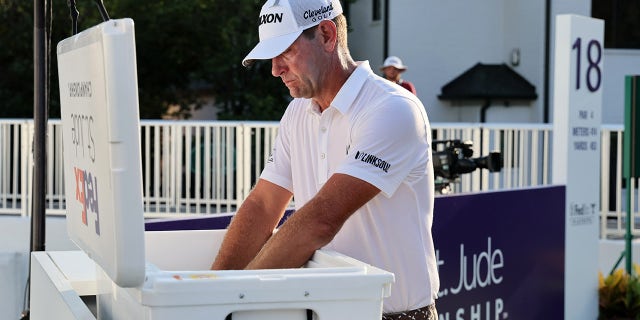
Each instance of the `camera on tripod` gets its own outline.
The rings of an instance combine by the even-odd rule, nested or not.
[[[461,174],[470,173],[479,168],[483,169],[487,169],[491,172],[499,172],[503,167],[503,161],[501,152],[490,152],[488,156],[472,158],[473,152],[472,148],[473,144],[471,141],[451,140],[434,140],[432,143],[434,175],[435,175],[435,189],[438,194],[446,194],[450,192],[450,183],[455,182]]]

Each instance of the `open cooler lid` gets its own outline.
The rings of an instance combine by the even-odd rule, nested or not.
[[[134,24],[132,19],[117,19],[104,22],[58,43],[57,50],[60,89],[67,218],[67,227],[70,238],[98,264],[115,283],[122,287],[133,287],[143,284],[145,274],[144,229],[138,100]]]

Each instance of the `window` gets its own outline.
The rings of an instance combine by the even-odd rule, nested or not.
[[[605,24],[604,39],[605,48],[634,49],[640,49],[640,1],[634,0],[592,0],[592,17],[596,18],[603,19]]]
[[[375,21],[380,21],[382,18],[381,10],[382,12],[381,0],[372,0],[372,20]]]

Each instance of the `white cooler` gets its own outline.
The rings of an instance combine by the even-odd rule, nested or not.
[[[222,319],[232,313],[232,320],[267,319],[282,320],[307,319],[307,309],[312,310],[316,319],[338,320],[343,319],[381,319],[382,299],[388,295],[393,278],[391,274],[338,253],[318,250],[304,268],[291,269],[208,271],[209,267],[218,249],[225,230],[197,230],[193,231],[166,231],[146,232],[147,250],[147,262],[145,282],[140,286],[132,288],[120,288],[107,279],[105,288],[98,288],[102,293],[98,298],[99,313],[103,318],[116,319]]]
[[[59,71],[67,204],[67,227],[70,237],[95,263],[97,319],[218,319],[223,320],[230,315],[232,320],[307,319],[307,313],[312,312],[313,318],[325,320],[356,319],[369,320],[381,318],[383,298],[389,295],[393,278],[392,274],[335,252],[318,250],[303,268],[262,270],[212,271],[208,270],[219,248],[225,230],[144,232],[140,141],[134,32],[131,18],[108,21],[60,42],[57,48]],[[47,311],[40,298],[31,302],[32,315],[46,315]],[[65,273],[65,260],[52,263],[62,275],[56,281],[72,281]],[[56,283],[57,288],[64,288],[64,300],[69,300],[69,286]]]

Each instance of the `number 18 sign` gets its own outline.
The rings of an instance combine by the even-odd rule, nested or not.
[[[604,21],[597,19],[574,15],[557,15],[556,22],[554,92],[553,171],[553,183],[566,185],[565,234],[565,319],[595,319],[598,311],[597,283],[600,193],[600,134],[602,103],[603,66],[604,54],[603,41]]]

